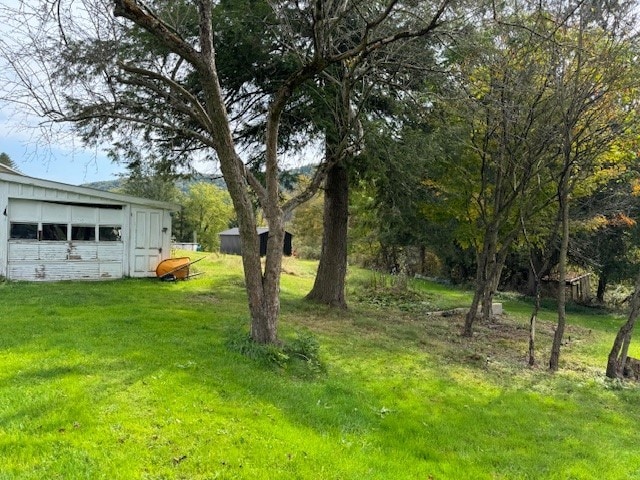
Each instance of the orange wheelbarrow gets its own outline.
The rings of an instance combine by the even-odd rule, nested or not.
[[[159,279],[167,281],[180,280],[184,280],[201,274],[203,272],[194,273],[190,273],[190,266],[206,257],[191,261],[189,257],[179,257],[177,258],[171,258],[161,261],[156,268],[156,275]]]

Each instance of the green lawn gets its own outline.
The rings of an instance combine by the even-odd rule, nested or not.
[[[466,305],[470,293],[422,281],[412,284],[412,294],[390,295],[370,273],[351,269],[348,291],[351,308],[346,312],[334,312],[302,300],[312,284],[315,264],[286,259],[283,272],[281,337],[290,343],[299,335],[317,337],[326,371],[306,370],[285,362],[280,368],[240,353],[230,345],[249,324],[239,258],[211,256],[196,265],[205,274],[184,282],[162,282],[152,279],[91,283],[69,282],[50,284],[0,283],[0,479],[618,479],[640,478],[640,390],[637,385],[606,381],[603,372],[609,347],[622,317],[571,308],[560,373],[551,375],[544,367],[551,344],[553,311],[544,312],[538,330],[540,368],[526,367],[528,303],[510,295],[502,299],[509,315],[489,325],[479,324],[473,340],[459,337],[462,318],[427,315],[428,311]]]

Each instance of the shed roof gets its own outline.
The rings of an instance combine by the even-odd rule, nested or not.
[[[218,235],[225,236],[238,236],[239,234],[239,228],[235,227],[218,233],[220,234]],[[266,227],[257,227],[256,229],[259,235],[267,232],[270,230]]]
[[[176,211],[180,209],[180,205],[174,203],[147,199],[128,195],[104,191],[88,187],[77,186],[26,176],[14,171],[8,167],[0,168],[0,181],[4,181],[12,183],[65,191],[83,195],[95,197],[107,201],[125,204],[131,204],[159,208],[167,210]]]
[[[0,162],[0,172],[5,173],[12,173],[18,175],[22,175],[20,172],[4,164],[1,164]]]
[[[239,228],[235,227],[218,233],[221,236],[239,236]],[[263,235],[261,234],[266,233],[270,230],[269,229],[268,227],[257,227],[256,230],[259,235]],[[286,234],[292,235],[289,231],[285,231]]]
[[[565,281],[566,284],[574,284],[579,283],[583,279],[591,276],[591,273],[571,272],[566,272],[566,276]],[[543,281],[558,282],[559,280],[559,274],[556,272],[552,272],[552,273],[542,278]]]

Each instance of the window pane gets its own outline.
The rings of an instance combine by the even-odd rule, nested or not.
[[[42,224],[42,240],[47,241],[67,241],[67,224]]]
[[[12,223],[10,230],[10,239],[29,239],[36,240],[38,231],[38,224],[16,223]]]
[[[71,239],[75,241],[95,241],[95,226],[72,226],[72,235]]]
[[[121,226],[99,226],[99,241],[121,241]]]

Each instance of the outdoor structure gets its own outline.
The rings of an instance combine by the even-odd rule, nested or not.
[[[120,278],[125,276],[138,277],[155,276],[155,269],[159,262],[170,256],[171,234],[171,212],[179,209],[178,205],[101,191],[91,188],[74,186],[25,176],[8,168],[0,168],[0,270],[0,276],[12,280],[44,281],[82,279],[92,280]]]
[[[568,272],[566,277],[565,286],[567,299],[578,302],[588,302],[591,298],[590,273],[580,273]],[[557,273],[552,274],[542,278],[543,295],[550,297],[556,297],[559,285],[559,281]]]
[[[172,248],[180,250],[197,251],[200,249],[200,245],[198,243],[188,242],[173,242],[172,244]]]
[[[233,228],[219,233],[220,243],[220,252],[230,254],[241,255],[241,244],[238,228]],[[263,227],[256,228],[260,238],[260,252],[261,256],[266,255],[269,228]],[[286,231],[283,248],[284,255],[288,256],[292,256],[292,234]]]

